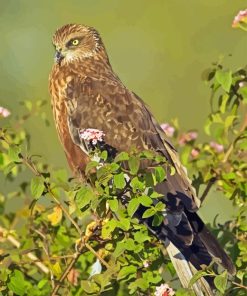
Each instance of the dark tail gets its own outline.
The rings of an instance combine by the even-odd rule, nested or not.
[[[204,223],[196,212],[190,212],[184,208],[184,213],[185,221],[181,220],[179,224],[175,227],[170,227],[164,223],[157,227],[152,226],[152,218],[144,219],[141,218],[145,208],[140,206],[136,213],[139,219],[143,221],[147,226],[152,233],[162,241],[165,242],[167,238],[172,242],[183,255],[188,262],[189,262],[198,270],[202,269],[204,266],[208,266],[212,263],[213,259],[224,267],[230,274],[234,275],[236,271],[232,261],[226,253],[212,233],[208,230]],[[193,239],[190,243],[186,242],[185,236],[187,231],[188,237],[191,237],[191,231]],[[190,225],[190,229],[188,229],[188,224]]]
[[[190,247],[191,252],[192,250],[198,247],[199,252],[195,252],[195,265],[198,262],[203,262],[203,258],[208,257],[207,261],[210,260],[209,264],[212,260],[214,258],[218,259],[220,264],[231,274],[234,275],[236,271],[235,267],[231,259],[226,253],[212,233],[209,231],[199,216],[195,213],[190,212],[185,210],[186,215],[194,231],[195,235],[195,239]],[[193,262],[192,263],[194,266]]]

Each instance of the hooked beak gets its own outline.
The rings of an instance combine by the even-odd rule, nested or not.
[[[57,50],[55,53],[55,62],[58,64],[60,64],[62,60],[64,57],[62,54],[62,52]]]

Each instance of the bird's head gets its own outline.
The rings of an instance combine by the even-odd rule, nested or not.
[[[90,57],[94,56],[100,49],[104,49],[104,47],[99,34],[94,28],[83,25],[73,24],[67,24],[56,30],[55,34],[53,36],[52,40],[56,50],[55,57],[55,62],[59,64],[64,63],[68,63]]]

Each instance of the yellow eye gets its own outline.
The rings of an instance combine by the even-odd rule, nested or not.
[[[79,44],[79,40],[78,39],[74,39],[72,42],[72,46],[73,45],[75,46]]]

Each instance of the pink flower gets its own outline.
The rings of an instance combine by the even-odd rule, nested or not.
[[[239,27],[241,23],[247,23],[247,9],[243,10],[239,11],[239,12],[235,17],[232,24],[232,27],[235,28]]]
[[[172,137],[174,135],[175,129],[175,128],[167,123],[162,123],[161,126],[162,129],[168,137]]]
[[[211,148],[212,148],[218,153],[220,153],[224,151],[224,146],[216,142],[212,141],[209,143],[209,144]]]
[[[11,113],[8,109],[5,108],[0,106],[0,116],[4,117],[4,118],[8,117]]]
[[[144,260],[146,261],[143,261],[143,267],[148,268],[149,266],[150,265],[148,260]]]
[[[157,287],[156,286],[156,290],[154,294],[156,296],[170,296],[175,295],[175,293],[172,288],[171,288],[166,284],[162,284],[161,286]]]
[[[92,144],[96,145],[98,141],[102,142],[103,140],[103,136],[105,136],[105,134],[101,131],[97,129],[87,128],[89,129],[86,129],[80,130],[80,138],[85,140],[88,141],[92,141]]]
[[[179,145],[184,145],[189,142],[193,141],[198,137],[198,133],[195,131],[190,131],[187,133],[185,133],[181,135],[178,142],[179,142]]]
[[[239,88],[241,88],[245,86],[245,84],[242,80],[242,82],[239,82]]]
[[[191,152],[191,157],[193,158],[197,158],[200,152],[200,150],[196,148],[193,148]]]

